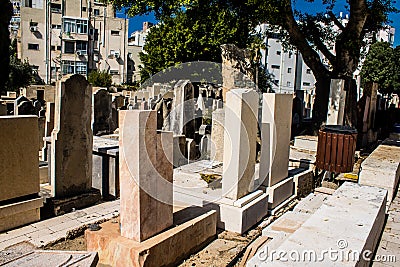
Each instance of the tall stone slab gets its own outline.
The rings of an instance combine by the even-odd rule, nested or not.
[[[96,135],[101,133],[104,134],[108,134],[114,131],[116,127],[113,122],[112,115],[112,95],[105,89],[100,89],[93,93],[93,134]]]
[[[224,147],[223,169],[222,188],[222,196],[234,200],[238,199],[253,191],[256,154],[257,124],[259,96],[255,90],[249,89],[234,89],[226,93],[225,118]]]
[[[260,178],[263,182],[262,184],[266,187],[272,186],[287,178],[288,174],[290,143],[291,120],[292,108],[292,100],[293,96],[291,94],[287,94],[263,93],[262,109],[261,138],[262,142],[260,160]]]
[[[211,139],[211,152],[210,159],[214,161],[216,161],[223,162],[224,146],[224,130],[225,112],[223,108],[215,110],[212,114],[212,118]]]
[[[58,82],[56,92],[54,127],[51,137],[51,166],[50,177],[52,188],[52,195],[57,198],[67,197],[81,194],[87,192],[91,189],[92,181],[92,156],[93,138],[91,124],[92,87],[82,75],[68,75]]]
[[[181,80],[176,83],[174,90],[174,97],[170,114],[170,130],[173,131],[174,135],[184,135],[189,138],[194,138],[195,128],[195,120],[194,122],[195,115],[194,88],[189,80]]]
[[[346,98],[346,91],[344,90],[345,84],[345,80],[339,79],[333,79],[331,80],[330,89],[329,102],[328,107],[328,111],[326,123],[328,125],[343,125],[344,121],[345,104]]]
[[[39,163],[37,149],[38,145],[38,118],[35,116],[2,116],[0,119],[0,139],[2,143],[0,147],[0,180],[1,184],[0,189],[0,201],[25,196],[39,192]]]
[[[38,120],[37,116],[0,116],[0,140],[1,140],[0,153],[0,232],[23,225],[40,220],[40,207],[43,206],[43,201],[38,195],[40,190],[39,183],[39,163],[37,147],[38,147]]]
[[[134,241],[141,242],[157,234],[169,227],[173,224],[173,216],[172,203],[173,189],[172,185],[173,179],[173,137],[172,132],[157,132],[157,116],[156,111],[131,110],[129,111],[120,111],[119,117],[120,125],[120,136],[119,140],[120,144],[120,189],[121,207],[120,211],[121,221],[121,235]]]

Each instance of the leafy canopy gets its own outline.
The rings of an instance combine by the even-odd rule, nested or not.
[[[363,83],[370,82],[374,82],[379,84],[379,90],[383,93],[389,93],[395,91],[399,91],[400,87],[400,78],[399,74],[400,68],[399,63],[400,65],[400,47],[396,47],[394,50],[387,42],[377,42],[372,45],[367,55],[360,74],[362,78]]]
[[[105,71],[101,71],[95,70],[97,71],[92,71],[88,76],[88,82],[92,84],[92,86],[99,87],[105,87],[109,88],[112,84],[112,78],[111,74],[110,74]]]
[[[22,61],[17,58],[16,45],[16,39],[14,39],[9,49],[9,74],[8,79],[6,82],[5,87],[7,91],[18,91],[20,87],[25,87],[35,82],[34,79],[35,77],[33,73],[32,69],[27,60]]]
[[[144,67],[141,72],[143,80],[154,74],[169,67],[182,63],[194,61],[202,61],[221,62],[221,52],[220,45],[227,43],[233,43],[240,47],[246,47],[250,41],[249,36],[249,27],[234,11],[229,9],[225,4],[216,4],[212,6],[206,5],[202,6],[197,9],[178,10],[173,17],[164,17],[161,23],[151,29],[146,39],[146,43],[144,47],[145,53],[141,53],[140,57]]]

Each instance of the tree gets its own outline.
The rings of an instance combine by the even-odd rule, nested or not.
[[[18,91],[21,87],[25,87],[34,82],[35,77],[33,73],[32,69],[27,60],[22,61],[17,58],[17,42],[15,38],[9,48],[9,69],[8,78],[5,84],[5,90],[10,91]]]
[[[105,71],[101,71],[95,70],[97,71],[91,71],[88,77],[88,82],[92,84],[92,86],[99,87],[105,87],[109,88],[112,84],[112,78],[111,74],[110,74]]]
[[[245,48],[249,41],[248,35],[249,29],[249,25],[240,18],[223,3],[216,1],[214,5],[199,5],[197,9],[177,10],[174,16],[168,17],[164,17],[161,23],[151,29],[146,39],[146,43],[144,47],[145,53],[141,53],[140,57],[144,67],[141,71],[142,81],[159,72],[169,67],[182,63],[193,61],[202,61],[221,62],[221,51],[220,46],[225,43],[232,43]]]
[[[372,45],[367,55],[365,60],[360,74],[362,78],[362,83],[364,84],[368,82],[374,82],[379,85],[379,89],[381,93],[389,93],[395,90],[398,90],[400,83],[398,71],[400,70],[398,66],[400,59],[396,58],[395,51],[388,42],[377,42]],[[399,50],[397,47],[397,54]]]
[[[242,1],[234,0],[227,0],[226,2],[229,7],[237,12],[239,17],[246,18],[250,25],[254,26],[259,23],[267,22],[281,27],[291,45],[295,46],[301,53],[304,61],[312,71],[316,79],[316,97],[313,112],[313,119],[317,128],[326,118],[331,78],[346,79],[349,90],[347,94],[345,116],[345,123],[349,125],[356,125],[356,92],[351,79],[360,62],[361,50],[366,44],[364,40],[367,33],[377,31],[384,23],[388,22],[388,13],[398,11],[393,5],[394,1],[386,0],[348,0],[344,1],[334,0],[322,0],[325,8],[322,12],[314,14],[297,10],[295,5],[297,1],[287,0],[246,0]],[[107,0],[119,7],[124,6],[129,8],[129,15],[143,14],[152,11],[160,18],[174,16],[175,12],[183,7],[187,10],[195,9],[201,4],[213,5],[216,1],[210,0],[147,0],[134,1],[130,0]],[[349,20],[343,24],[332,12],[335,7],[340,7],[345,11],[349,11]],[[336,26],[339,34],[334,34],[331,27],[323,27],[323,24]],[[329,63],[329,69],[319,54],[320,52]],[[307,2],[317,2],[317,0],[307,0]]]
[[[0,55],[0,93],[6,91],[5,87],[6,83],[9,78],[9,57],[10,35],[8,27],[13,13],[12,3],[11,5],[10,1],[2,0],[0,3],[0,11],[1,9],[0,16]]]

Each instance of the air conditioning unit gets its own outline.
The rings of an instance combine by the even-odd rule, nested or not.
[[[94,54],[93,57],[93,61],[98,62],[99,60],[99,55],[98,54]]]
[[[76,53],[78,56],[86,56],[87,55],[87,51],[85,50],[77,50]]]
[[[33,32],[38,32],[38,26],[30,26],[30,31]]]

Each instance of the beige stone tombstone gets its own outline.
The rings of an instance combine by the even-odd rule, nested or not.
[[[173,221],[172,199],[173,191],[172,185],[173,177],[173,137],[172,132],[157,132],[156,111],[144,110],[128,110],[119,112],[120,146],[119,160],[120,168],[120,190],[121,206],[120,210],[121,224],[121,235],[134,241],[141,242],[159,233],[172,225]]]
[[[37,147],[38,147],[38,120],[37,116],[0,116],[0,139],[2,143],[0,149],[0,232],[9,229],[36,221],[40,219],[40,208],[43,204],[42,200],[38,195],[40,190],[39,185],[39,163]]]
[[[211,154],[210,159],[216,161],[223,162],[224,144],[224,124],[225,112],[223,108],[215,110],[212,114],[212,120],[211,141]]]
[[[227,198],[236,200],[244,196],[253,191],[254,183],[254,177],[256,154],[257,124],[259,95],[255,90],[249,89],[234,89],[226,93],[225,116],[224,149],[222,188],[222,195]]]
[[[287,94],[263,93],[262,112],[261,135],[262,142],[260,160],[260,179],[263,180],[263,185],[269,187],[274,185],[287,178],[288,174],[289,159],[290,143],[291,125],[292,105],[293,97],[291,94]]]
[[[195,105],[194,100],[194,88],[192,84],[189,80],[180,80],[175,84],[174,91],[174,98],[172,104],[172,109],[169,116],[170,120],[170,130],[174,132],[174,135],[184,135],[188,138],[194,138],[195,127],[195,123],[194,118],[195,118],[194,109]]]
[[[91,188],[92,182],[92,154],[93,138],[91,124],[92,87],[82,75],[68,75],[58,82],[57,86],[54,119],[54,128],[51,137],[51,166],[50,177],[52,188],[52,196],[57,198],[73,196],[88,192]]]

